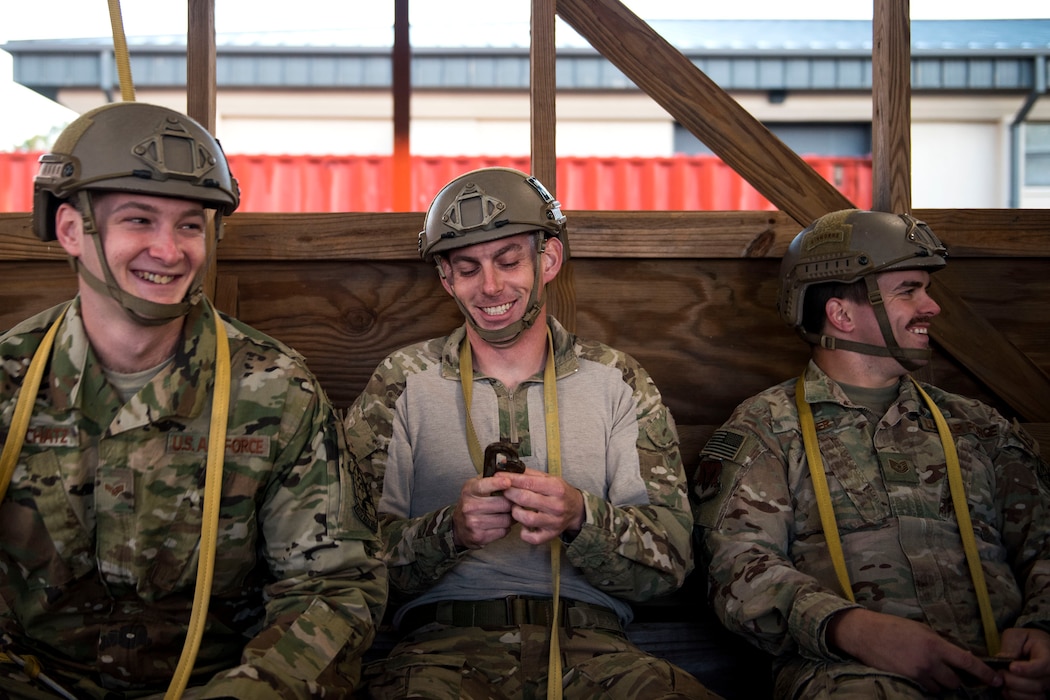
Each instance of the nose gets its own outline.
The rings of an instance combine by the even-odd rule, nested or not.
[[[481,269],[482,279],[482,292],[488,296],[494,296],[499,294],[502,290],[502,276],[494,264],[484,264]]]
[[[929,294],[927,288],[924,292],[922,308],[922,312],[931,316],[936,316],[941,312],[941,308],[937,302]]]
[[[179,244],[179,239],[173,226],[169,225],[159,226],[150,239],[149,253],[152,257],[166,264],[174,264],[180,261],[184,254]]]

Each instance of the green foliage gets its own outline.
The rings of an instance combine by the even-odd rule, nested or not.
[[[59,135],[68,124],[67,122],[62,124],[52,126],[47,133],[35,135],[27,139],[23,142],[15,146],[14,150],[19,151],[46,151],[50,149]]]

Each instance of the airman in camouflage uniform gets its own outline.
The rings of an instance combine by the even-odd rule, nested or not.
[[[566,251],[564,220],[558,202],[533,178],[515,170],[495,168],[471,172],[448,183],[431,205],[419,243],[423,258],[437,263],[444,286],[462,309],[467,323],[450,335],[407,347],[385,358],[346,418],[349,450],[364,469],[379,509],[393,593],[403,602],[393,620],[406,635],[385,660],[365,669],[366,690],[374,698],[534,698],[546,696],[552,609],[551,540],[560,541],[560,641],[564,673],[561,684],[565,698],[711,698],[691,674],[639,650],[623,634],[632,612],[629,604],[676,590],[692,567],[690,536],[692,521],[675,425],[649,375],[630,357],[604,345],[577,339],[546,313],[543,287],[558,273]],[[482,477],[471,456],[469,430],[475,430],[479,447],[502,440],[513,444],[526,471]],[[548,473],[552,432],[545,420],[545,370],[554,369],[562,476]],[[464,388],[472,388],[468,416]],[[471,365],[461,364],[468,349]]]
[[[23,322],[0,337],[0,432],[6,441],[26,369],[46,332],[65,308],[16,467],[0,509],[0,622],[9,658],[39,659],[46,678],[75,698],[159,697],[169,685],[184,645],[201,554],[202,505],[216,371],[216,311],[199,293],[206,207],[217,209],[217,224],[237,206],[237,191],[216,141],[191,119],[170,110],[140,103],[120,103],[93,110],[73,123],[43,160],[34,212],[38,236],[63,243],[81,274],[78,298]],[[185,698],[348,698],[360,678],[360,655],[368,648],[386,601],[386,577],[368,498],[357,500],[342,427],[321,387],[298,354],[271,338],[219,313],[229,346],[231,379],[214,575],[204,633]],[[31,683],[9,663],[1,665],[0,694],[4,697],[57,697],[38,679]],[[186,172],[200,159],[178,160],[185,147],[205,158],[203,172]],[[134,145],[139,173],[128,175]]]
[[[797,236],[781,266],[780,314],[815,347],[803,377],[804,399],[812,414],[854,602],[845,597],[833,566],[796,407],[795,378],[744,401],[704,448],[695,488],[709,569],[711,602],[725,625],[775,656],[777,698],[1044,697],[1050,681],[1050,475],[1035,446],[1018,427],[982,403],[922,384],[948,425],[961,465],[966,499],[995,622],[1002,632],[1000,656],[1016,659],[998,672],[978,658],[988,654],[975,588],[966,559],[949,488],[945,453],[930,409],[906,373],[928,362],[928,322],[940,309],[928,295],[929,274],[945,264],[945,250],[925,224],[907,216],[849,210],[824,216]]]

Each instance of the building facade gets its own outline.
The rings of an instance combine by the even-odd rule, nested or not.
[[[1050,20],[917,20],[912,22],[912,201],[915,208],[1050,208],[1050,102],[1047,98],[1047,64],[1050,53]],[[387,155],[393,150],[391,36],[258,35],[217,38],[217,134],[229,154]],[[671,20],[651,22],[652,27],[800,155],[824,158],[868,158],[871,150],[871,21],[793,20]],[[530,153],[528,26],[472,37],[412,27],[411,152],[419,156],[520,157]],[[559,20],[557,43],[556,151],[559,158],[656,158],[703,154],[709,149]],[[13,41],[3,47],[13,55],[15,80],[79,112],[120,97],[111,46],[105,40]],[[185,38],[174,37],[128,37],[138,99],[185,109]]]

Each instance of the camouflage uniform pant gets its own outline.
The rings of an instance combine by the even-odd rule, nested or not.
[[[832,663],[796,659],[787,663],[777,674],[774,695],[778,700],[867,700],[923,700],[931,697],[940,700],[994,700],[1002,697],[999,690],[985,687],[963,688],[957,691],[930,695],[914,682],[905,677],[885,672],[857,663],[846,662]]]
[[[32,680],[16,667],[9,664],[0,664],[0,700],[55,700],[64,696],[52,690],[40,680]],[[74,679],[70,677],[63,677],[54,673],[48,674],[45,667],[44,672],[68,694],[78,699],[114,700],[118,698],[141,700],[162,700],[167,692],[128,692],[123,694],[107,690],[87,679]],[[201,695],[203,687],[185,689],[181,700],[193,700]]]
[[[549,649],[548,628],[536,625],[496,628],[456,627],[432,623],[415,631],[394,647],[387,658],[370,664],[365,668],[362,697],[389,700],[407,698],[494,700],[545,698]],[[563,697],[570,700],[622,698],[628,700],[686,699],[699,700],[718,698],[684,670],[642,651],[623,637],[611,632],[589,629],[562,630],[560,641],[563,663]]]

